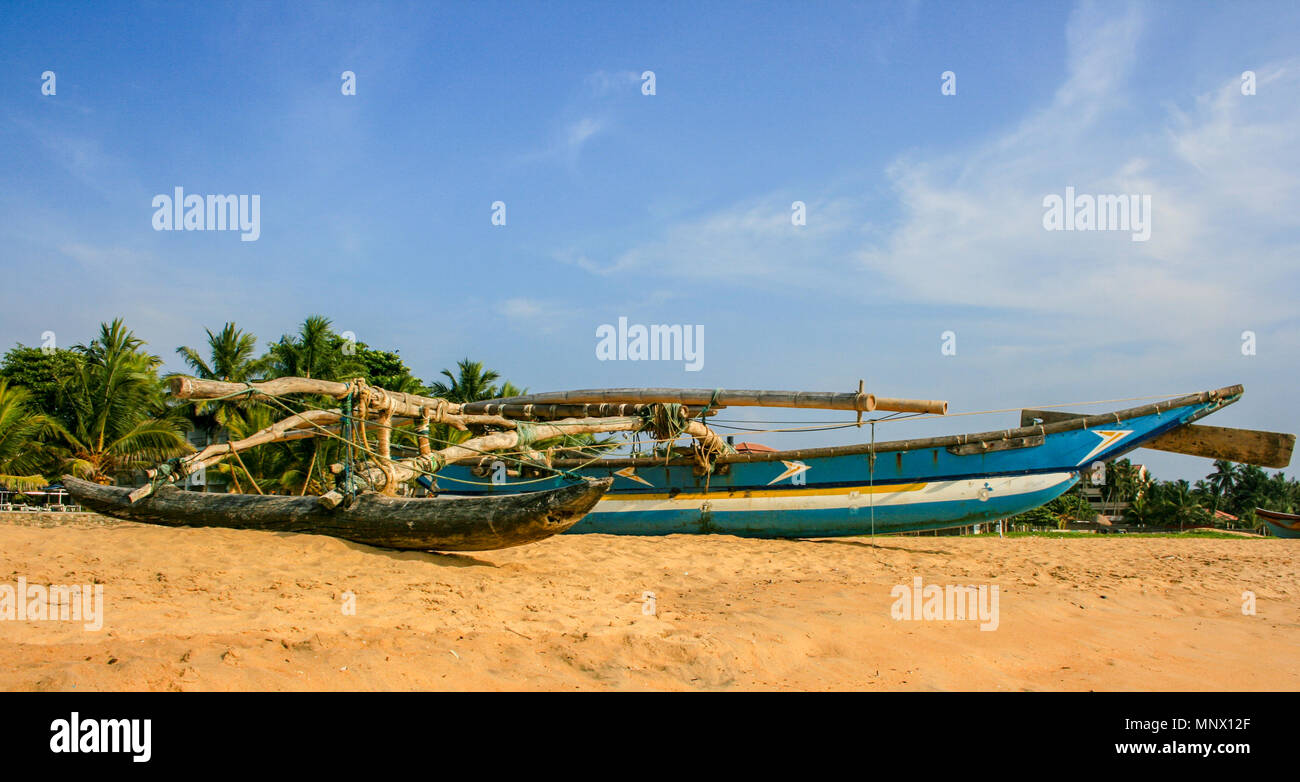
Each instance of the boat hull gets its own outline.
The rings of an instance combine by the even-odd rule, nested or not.
[[[960,527],[1014,516],[1047,503],[1072,487],[1091,464],[1116,459],[1154,438],[1203,417],[1240,397],[1240,386],[1070,422],[967,435],[842,448],[730,455],[711,475],[698,475],[690,462],[665,464],[652,458],[608,460],[576,468],[581,476],[615,478],[613,488],[571,532],[626,534],[720,533],[758,537],[810,537],[867,535]],[[450,467],[442,473],[453,480],[478,481],[465,467]],[[485,490],[489,493],[517,490],[508,478]]]
[[[611,480],[591,480],[543,491],[494,496],[427,498],[400,498],[362,493],[350,507],[326,508],[313,496],[244,495],[191,492],[168,486],[133,504],[127,499],[128,488],[102,486],[65,475],[63,483],[75,500],[89,510],[124,520],[168,526],[206,527],[320,534],[387,548],[409,550],[474,551],[499,549],[535,542],[569,530],[591,509],[610,486]]]
[[[1272,535],[1279,538],[1300,539],[1300,515],[1284,513],[1257,508],[1255,512],[1257,517],[1263,521]]]
[[[987,479],[779,490],[773,491],[754,490],[647,496],[621,494],[606,497],[571,531],[646,535],[689,533],[718,533],[749,537],[824,537],[881,534],[965,526],[1005,518],[1042,505],[1065,492],[1079,479],[1076,472],[1024,476],[994,477]]]

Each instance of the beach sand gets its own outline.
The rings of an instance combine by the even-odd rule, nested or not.
[[[969,537],[903,537],[789,541],[712,536],[632,537],[570,534],[516,549],[461,555],[391,552],[321,536],[203,529],[168,529],[135,524],[45,520],[46,526],[0,521],[0,584],[104,584],[105,627],[94,633],[71,621],[0,621],[0,690],[695,690],[1299,690],[1295,653],[1300,646],[1300,541],[1100,537],[1081,540]],[[891,617],[895,586],[911,586],[916,575],[926,584],[998,585],[998,628],[982,632],[977,621],[900,621]],[[1245,591],[1256,594],[1256,614],[1242,614]],[[355,595],[355,614],[345,613],[348,593]],[[653,615],[644,595],[654,594]]]

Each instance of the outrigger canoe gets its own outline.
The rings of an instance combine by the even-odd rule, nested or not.
[[[712,474],[700,474],[691,458],[654,456],[590,459],[554,459],[552,465],[589,477],[614,478],[614,486],[570,532],[651,535],[682,533],[720,533],[756,537],[811,537],[880,534],[959,527],[1006,518],[1043,505],[1070,489],[1093,463],[1114,460],[1141,446],[1268,464],[1289,463],[1294,436],[1197,426],[1192,423],[1240,399],[1244,389],[1239,385],[1097,415],[1024,410],[1020,427],[980,433],[801,450],[736,452],[719,456]],[[523,489],[508,480],[482,491],[495,494]],[[442,472],[450,477],[471,478],[467,468],[455,464]]]
[[[1256,516],[1263,520],[1271,534],[1280,538],[1300,538],[1300,515],[1279,512],[1256,508],[1255,512]]]
[[[218,442],[148,470],[149,484],[126,492],[68,482],[78,500],[95,508],[94,491],[108,514],[160,523],[290,529],[403,548],[486,549],[528,542],[560,531],[638,534],[721,533],[760,537],[816,537],[934,530],[1006,518],[1048,503],[1078,482],[1083,472],[1142,447],[1273,467],[1288,466],[1296,438],[1290,434],[1204,426],[1194,422],[1242,398],[1243,387],[1236,385],[1098,415],[1024,409],[1014,428],[978,433],[787,451],[733,447],[709,425],[708,417],[727,407],[809,408],[852,412],[860,426],[866,413],[947,414],[947,401],[883,397],[866,391],[861,380],[856,392],[650,388],[587,389],[464,402],[383,390],[359,378],[348,382],[292,377],[237,383],[179,377],[170,381],[175,398],[192,401],[272,398],[299,395],[337,400],[337,408],[301,401],[304,409],[235,442]],[[272,498],[166,492],[166,486],[243,450],[306,437],[332,437],[346,443],[342,461],[328,466],[336,478],[333,487],[317,498]],[[570,448],[573,436],[621,433],[636,440],[603,449]],[[433,424],[448,425],[470,435],[452,442],[435,439]],[[445,499],[399,499],[415,483]],[[636,453],[643,436],[654,444],[652,453]]]
[[[594,479],[541,491],[498,496],[418,498],[390,497],[370,492],[359,494],[351,505],[326,508],[318,497],[203,493],[163,486],[146,498],[133,502],[129,499],[130,489],[100,485],[65,475],[63,483],[75,500],[87,509],[123,520],[168,526],[211,527],[320,534],[386,548],[410,550],[477,551],[511,547],[538,541],[569,530],[591,509],[610,486],[611,479]]]

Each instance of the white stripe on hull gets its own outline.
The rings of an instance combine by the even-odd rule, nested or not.
[[[815,486],[794,489],[787,487],[775,491],[755,490],[750,493],[718,491],[707,493],[684,492],[681,496],[669,499],[660,494],[641,499],[635,494],[610,494],[601,499],[592,513],[667,511],[699,508],[707,501],[711,512],[778,511],[882,507],[930,503],[976,501],[1034,493],[1052,488],[1072,479],[1075,473],[1055,473],[948,481],[921,482],[908,484],[819,489]]]

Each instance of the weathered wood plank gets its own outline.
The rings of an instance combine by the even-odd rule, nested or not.
[[[1144,444],[1146,448],[1274,468],[1284,468],[1290,465],[1296,437],[1291,434],[1193,424],[1166,433]]]

